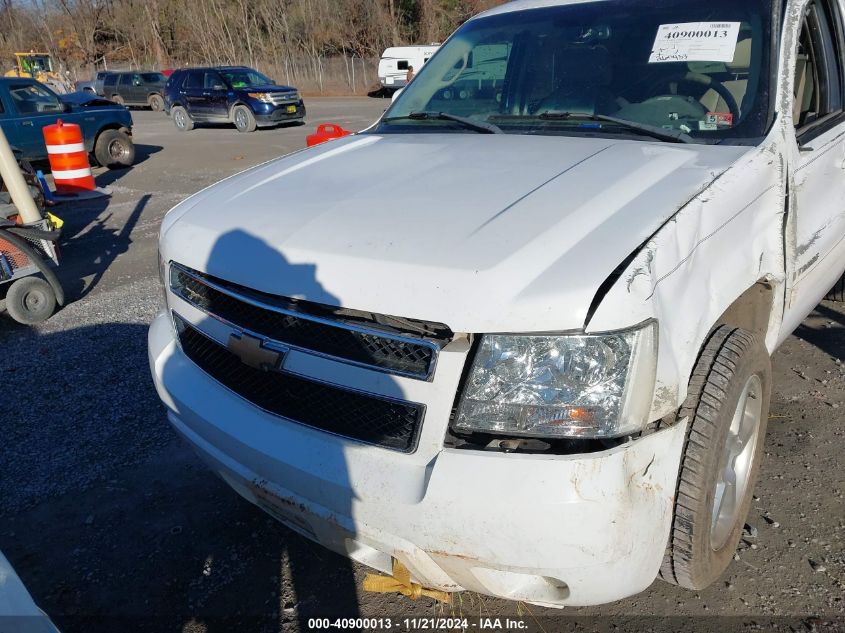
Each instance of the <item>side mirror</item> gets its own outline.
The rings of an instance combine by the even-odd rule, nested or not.
[[[396,90],[393,94],[391,100],[392,103],[395,102],[400,95],[404,90],[404,88],[403,88]]]
[[[62,111],[65,113],[69,113],[73,111],[73,105],[69,103],[63,102],[62,105]]]

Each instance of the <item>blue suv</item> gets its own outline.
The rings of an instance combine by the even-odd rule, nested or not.
[[[165,110],[172,118],[177,129],[181,131],[191,130],[196,123],[234,123],[239,132],[252,132],[258,127],[274,126],[280,123],[302,121],[306,113],[304,102],[295,88],[275,85],[273,81],[257,71],[247,67],[234,66],[226,67],[179,69],[172,74],[164,87]]]

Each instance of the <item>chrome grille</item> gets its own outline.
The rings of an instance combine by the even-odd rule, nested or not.
[[[287,93],[281,92],[274,92],[272,93],[268,93],[270,96],[270,101],[273,105],[292,104],[299,102],[299,97],[298,93],[292,92]]]
[[[396,400],[352,390],[289,373],[256,369],[243,364],[240,358],[218,343],[205,335],[174,313],[173,317],[182,350],[189,359],[212,378],[239,396],[270,413],[296,423],[366,443],[408,453],[415,451],[425,409],[424,405]]]
[[[239,329],[301,351],[379,371],[429,381],[433,376],[439,351],[451,336],[438,342],[423,338],[397,334],[340,320],[315,316],[293,308],[301,307],[286,300],[253,291],[221,281],[177,264],[170,264],[170,288],[176,295],[200,310]],[[333,310],[325,306],[317,306],[325,312]],[[437,326],[447,332],[446,326]]]

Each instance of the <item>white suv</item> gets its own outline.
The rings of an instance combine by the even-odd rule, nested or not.
[[[466,22],[432,58],[374,127],[356,135],[262,165],[199,193],[174,208],[162,223],[160,249],[167,306],[151,327],[149,343],[152,373],[173,425],[233,488],[299,533],[385,573],[400,561],[420,585],[449,592],[466,589],[541,605],[588,605],[620,599],[645,589],[657,577],[696,590],[716,580],[734,555],[761,460],[772,385],[770,355],[839,280],[845,268],[845,92],[843,81],[843,4],[838,0],[665,1],[513,1]],[[386,204],[384,184],[407,172],[417,174],[400,199]]]

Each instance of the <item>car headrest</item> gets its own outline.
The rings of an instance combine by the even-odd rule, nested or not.
[[[610,53],[604,46],[569,46],[557,50],[555,62],[555,81],[558,86],[580,85],[585,86],[608,86],[612,80],[612,65]]]
[[[735,52],[733,61],[726,64],[728,69],[734,71],[747,71],[751,68],[752,46],[752,38],[748,38],[738,42]]]

